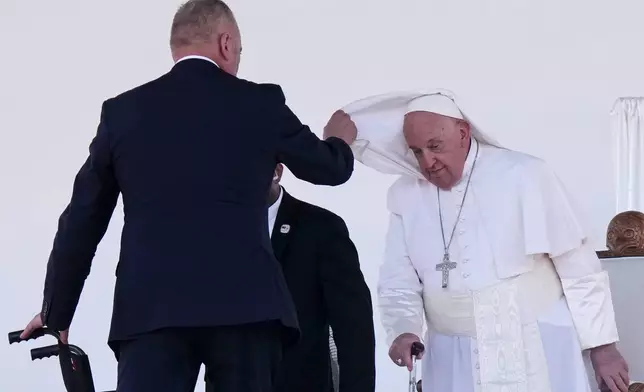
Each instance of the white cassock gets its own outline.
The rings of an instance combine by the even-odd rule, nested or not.
[[[358,126],[358,136],[353,148],[357,160],[381,172],[401,176],[390,188],[387,202],[390,215],[385,257],[380,272],[378,291],[381,318],[389,344],[403,332],[423,336],[423,319],[427,323],[424,339],[426,349],[422,364],[423,391],[428,392],[584,392],[591,391],[581,350],[615,342],[618,338],[608,279],[594,251],[588,244],[562,184],[542,160],[522,153],[502,148],[493,140],[481,133],[453,102],[453,95],[430,91],[382,95],[355,102],[344,108]],[[449,249],[450,261],[456,262],[456,268],[449,272],[449,287],[442,289],[443,273],[436,268],[444,256],[436,187],[423,178],[402,134],[403,115],[417,109],[466,119],[471,123],[473,138],[461,181],[449,191],[440,191],[441,207],[446,240],[457,223],[453,241]],[[472,178],[467,197],[463,197],[469,174]],[[460,220],[455,221],[462,203]],[[443,101],[448,97],[452,107]],[[473,169],[477,148],[478,158]]]

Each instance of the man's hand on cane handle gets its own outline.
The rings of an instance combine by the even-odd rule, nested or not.
[[[397,365],[401,367],[406,366],[410,372],[413,368],[412,353],[412,345],[415,343],[421,343],[420,338],[414,334],[410,333],[403,333],[394,340],[389,350],[389,355],[392,361]],[[417,359],[421,359],[424,353],[422,350],[417,356]]]

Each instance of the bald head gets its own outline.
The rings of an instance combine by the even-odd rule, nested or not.
[[[241,36],[234,15],[226,3],[220,0],[189,0],[179,7],[173,19],[170,37],[170,45],[174,61],[189,55],[198,55],[210,58],[217,63],[220,68],[231,74],[236,75],[239,65],[241,50]]]

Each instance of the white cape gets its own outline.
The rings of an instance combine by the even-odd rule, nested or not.
[[[494,139],[484,134],[466,114],[456,100],[453,93],[447,90],[438,89],[407,92],[397,92],[377,95],[365,98],[351,103],[341,109],[350,115],[357,128],[357,139],[351,146],[356,160],[377,171],[386,174],[413,176],[419,178],[424,178],[419,169],[417,161],[409,149],[402,132],[403,120],[409,102],[424,95],[442,94],[456,102],[463,115],[463,119],[470,124],[472,136],[481,143],[501,147]]]

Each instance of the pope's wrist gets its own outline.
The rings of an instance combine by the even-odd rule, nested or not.
[[[589,349],[591,353],[596,353],[604,351],[611,350],[615,349],[615,343],[608,343],[610,344],[606,344],[599,346],[594,347]]]

